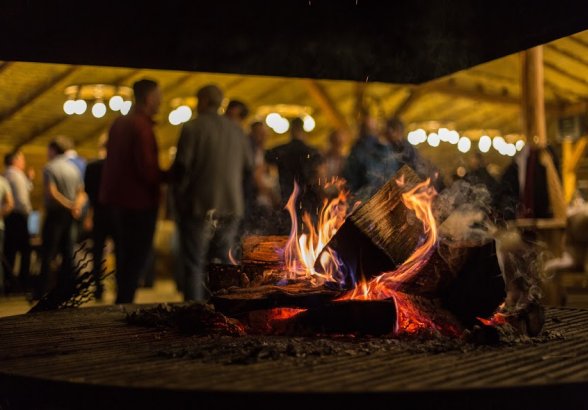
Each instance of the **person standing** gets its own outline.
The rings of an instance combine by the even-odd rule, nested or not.
[[[239,126],[227,117],[217,114],[223,98],[223,92],[215,85],[207,85],[198,90],[197,118],[184,124],[180,135],[175,159],[170,171],[170,176],[176,209],[184,276],[183,292],[185,301],[204,301],[207,297],[205,267],[207,259],[217,258],[228,264],[228,253],[233,245],[244,211],[243,177],[245,171],[251,170],[252,160],[248,142]],[[210,247],[216,252],[209,255]]]
[[[0,176],[0,251],[4,248],[5,235],[4,224],[4,220],[5,216],[12,212],[14,205],[14,201],[9,183],[4,177]],[[5,279],[4,258],[0,258],[0,294],[5,292],[4,286],[6,282]]]
[[[106,206],[111,206],[114,218],[117,292],[116,303],[132,303],[143,271],[152,246],[160,197],[160,184],[163,178],[163,174],[159,166],[159,150],[153,128],[155,123],[153,117],[158,113],[162,97],[158,84],[154,80],[144,79],[134,83],[133,87],[135,103],[131,112],[126,116],[122,116],[115,120],[110,129],[107,145],[107,156],[103,166],[102,179],[100,185],[99,200]]]
[[[73,268],[73,245],[71,233],[73,221],[80,219],[82,207],[86,199],[81,176],[77,168],[64,156],[66,144],[58,137],[50,142],[48,146],[48,162],[44,169],[45,219],[42,232],[42,258],[40,280],[33,299],[38,299],[46,292],[50,290],[50,270],[53,259],[59,254],[62,258],[61,266],[57,280],[56,288],[65,291],[72,285],[74,279]]]
[[[89,213],[88,217],[91,221],[91,230],[93,265],[93,274],[96,287],[95,292],[95,298],[101,301],[103,293],[103,286],[101,280],[103,264],[104,249],[107,237],[113,237],[113,219],[111,209],[103,204],[99,199],[99,195],[103,169],[106,155],[106,148],[103,144],[99,150],[99,157],[94,161],[89,162],[86,167],[84,178],[84,184],[86,192],[88,196],[89,208]]]
[[[6,277],[9,287],[8,291],[28,288],[31,284],[29,283],[31,247],[30,242],[30,237],[28,229],[28,218],[32,210],[30,195],[33,186],[31,181],[32,173],[29,173],[30,177],[25,175],[26,161],[23,151],[17,150],[5,155],[4,162],[6,167],[5,176],[9,183],[14,197],[14,211],[5,217],[6,232],[6,237],[11,239],[4,242],[4,252],[6,259],[8,270]],[[14,266],[17,254],[20,254],[20,264],[18,280],[11,275],[14,273]]]
[[[376,119],[367,115],[363,119],[360,126],[359,137],[351,149],[343,170],[343,176],[347,181],[349,188],[356,198],[362,200],[367,200],[384,184],[395,174],[400,167],[395,155],[392,152],[390,145],[380,140],[378,133],[378,128]]]

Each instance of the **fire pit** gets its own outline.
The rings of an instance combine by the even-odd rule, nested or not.
[[[173,331],[129,326],[122,307],[100,307],[59,311],[2,318],[0,324],[0,405],[7,408],[170,408],[212,405],[216,408],[237,407],[253,401],[258,408],[278,408],[309,405],[331,406],[337,404],[383,407],[452,409],[467,408],[485,409],[494,408],[580,408],[586,405],[585,391],[588,386],[588,311],[569,308],[547,308],[546,329],[552,336],[539,342],[528,341],[495,347],[464,348],[456,345],[439,349],[425,343],[372,339],[357,341],[252,336],[247,339],[228,337],[212,339],[179,335]],[[245,346],[253,347],[255,360],[230,362],[222,358],[222,352],[237,352]],[[294,354],[271,357],[271,350],[277,343],[294,344]],[[194,346],[207,346],[200,356],[185,354],[194,351]],[[314,354],[298,344],[316,346]],[[296,351],[307,352],[306,356],[296,356]]]

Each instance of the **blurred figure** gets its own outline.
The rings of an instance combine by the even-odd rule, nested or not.
[[[268,132],[266,125],[262,122],[259,121],[252,123],[249,138],[253,161],[253,169],[252,174],[245,175],[245,181],[244,185],[245,189],[246,210],[245,217],[245,232],[261,234],[267,232],[272,214],[274,208],[279,205],[279,191],[277,176],[268,165],[265,160],[265,151],[264,147]]]
[[[492,198],[495,198],[498,193],[498,184],[492,175],[488,172],[484,155],[480,152],[476,151],[469,157],[469,170],[463,178],[464,180],[472,185],[481,185],[485,187]]]
[[[32,209],[30,196],[33,186],[31,181],[34,174],[31,169],[28,177],[25,173],[26,165],[26,160],[22,151],[17,150],[5,155],[4,162],[6,167],[5,176],[9,183],[14,197],[14,211],[5,217],[6,233],[6,237],[10,239],[4,243],[4,252],[8,268],[6,276],[7,287],[7,291],[23,289],[24,290],[30,286],[30,258],[31,254],[30,237],[28,229],[28,219]],[[16,254],[20,254],[20,265],[18,279],[13,277]]]
[[[68,137],[64,136],[60,136],[61,143],[65,149],[64,155],[78,170],[83,181],[86,170],[87,161],[79,155],[75,149],[75,143]],[[72,240],[74,245],[83,240],[82,236],[83,232],[83,221],[86,217],[88,210],[88,205],[86,202],[82,208],[82,213],[81,217],[72,223]]]
[[[418,176],[423,179],[430,178],[438,193],[443,190],[445,186],[438,170],[435,166],[421,156],[417,149],[413,145],[409,143],[406,137],[405,128],[403,123],[399,118],[393,117],[387,120],[384,132],[384,136],[398,164],[398,169],[405,165],[411,167]]]
[[[103,170],[106,156],[106,147],[105,142],[99,147],[98,159],[87,164],[84,180],[85,190],[88,196],[89,210],[87,218],[90,222],[90,238],[92,239],[93,273],[96,288],[95,293],[96,300],[101,300],[103,293],[103,286],[101,280],[101,275],[103,267],[104,249],[107,237],[113,237],[114,228],[113,225],[113,217],[111,209],[100,201],[99,196]]]
[[[79,171],[83,180],[85,173],[87,163],[86,159],[78,155],[77,151],[75,149],[75,144],[70,138],[61,136],[61,141],[65,144],[66,150],[64,154],[66,158],[74,164]]]
[[[73,222],[80,219],[83,205],[86,199],[81,176],[79,170],[64,155],[68,143],[57,137],[48,144],[48,162],[44,169],[45,218],[42,233],[42,257],[40,277],[40,282],[33,299],[39,298],[46,292],[50,290],[50,279],[51,263],[57,255],[62,255],[61,267],[57,279],[56,289],[67,290],[72,284],[74,279],[73,266],[73,245],[71,231]]]
[[[501,178],[498,209],[504,219],[527,218],[550,218],[554,215],[548,188],[548,179],[550,174],[553,178],[559,178],[556,156],[551,147],[542,148],[538,147],[532,147],[528,143],[513,159],[511,163],[505,170]]]
[[[4,220],[5,216],[12,212],[14,205],[14,201],[9,183],[4,177],[0,176],[0,250],[3,250],[5,238]],[[0,294],[5,293],[5,286],[7,283],[5,275],[5,267],[4,258],[0,258]]]
[[[361,200],[365,200],[372,196],[376,191],[396,173],[399,168],[399,164],[389,145],[378,138],[378,129],[376,119],[370,116],[365,116],[360,124],[359,136],[352,148],[346,162],[343,172],[343,177],[347,180],[349,188],[356,198]]]
[[[342,131],[338,130],[334,130],[329,136],[329,147],[324,156],[325,177],[329,180],[333,178],[342,176],[343,170],[345,164],[346,158],[343,154],[344,135]]]
[[[182,260],[184,267],[184,300],[202,301],[208,298],[205,273],[207,258],[218,258],[221,262],[228,263],[228,253],[234,243],[238,228],[244,213],[244,202],[243,185],[244,171],[251,169],[252,163],[250,148],[241,128],[226,116],[219,116],[218,111],[223,98],[223,92],[216,85],[208,85],[198,90],[197,118],[184,124],[180,135],[175,159],[170,171],[179,232]],[[210,246],[214,251],[212,255],[208,253]]]
[[[230,100],[225,111],[225,115],[230,119],[236,123],[239,127],[243,128],[243,124],[246,118],[249,114],[249,109],[246,104],[241,101],[237,100]]]
[[[320,169],[323,159],[318,150],[307,145],[305,141],[306,134],[303,128],[303,120],[299,118],[293,118],[290,123],[291,141],[267,151],[265,158],[268,164],[273,164],[278,168],[282,207],[286,204],[294,188],[294,182],[297,182],[300,189],[299,198],[300,209],[309,212],[313,217],[317,215],[321,200],[321,193],[319,186]],[[278,230],[283,234],[287,234],[290,228],[290,221],[287,213],[282,213]]]
[[[110,128],[107,146],[107,155],[103,168],[99,199],[105,206],[111,206],[114,217],[117,291],[116,304],[133,302],[139,279],[143,272],[152,246],[160,198],[160,185],[164,176],[159,166],[159,150],[153,129],[154,123],[153,117],[158,113],[162,97],[157,81],[142,79],[133,84],[135,103],[132,110],[128,115],[117,118]]]

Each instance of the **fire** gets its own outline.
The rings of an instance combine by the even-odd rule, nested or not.
[[[351,291],[340,299],[343,300],[353,299],[370,300],[378,300],[394,298],[397,308],[397,314],[396,333],[406,332],[411,333],[424,329],[433,329],[437,327],[432,320],[420,312],[417,306],[412,303],[409,299],[397,291],[398,285],[414,277],[428,261],[437,244],[437,226],[432,211],[432,202],[436,194],[428,179],[402,194],[402,201],[407,208],[412,210],[423,225],[425,237],[423,242],[403,264],[393,271],[387,272],[367,282],[363,280]],[[400,179],[396,181],[399,186],[404,186],[404,180]]]
[[[335,252],[329,248],[325,249],[326,245],[343,223],[347,214],[348,207],[347,203],[348,191],[342,189],[343,180],[333,180],[324,186],[335,185],[338,189],[338,196],[330,200],[324,199],[316,227],[313,223],[311,215],[307,212],[302,215],[303,231],[299,236],[298,227],[298,220],[296,212],[296,202],[299,192],[299,185],[294,182],[294,190],[287,203],[286,208],[290,215],[292,223],[290,235],[284,251],[285,265],[288,272],[288,279],[299,278],[308,278],[316,284],[320,284],[326,281],[337,281],[342,271],[341,263]],[[314,265],[320,254],[321,256],[319,262],[325,273],[320,273],[315,270]]]
[[[435,330],[448,333],[458,334],[458,329],[449,324],[445,328],[440,324],[435,323],[434,318],[428,317],[410,297],[398,291],[399,285],[415,277],[427,263],[436,247],[438,238],[437,226],[432,210],[432,202],[437,193],[428,179],[402,194],[403,205],[415,212],[416,218],[422,222],[424,234],[422,242],[406,261],[393,271],[386,272],[368,282],[365,278],[361,279],[355,288],[338,300],[354,299],[365,300],[373,300],[394,299],[397,311],[395,334]],[[321,251],[343,223],[347,212],[347,192],[341,190],[338,197],[330,201],[325,201],[320,213],[317,228],[313,225],[311,216],[306,212],[302,218],[304,233],[299,235],[295,205],[300,188],[296,184],[286,207],[292,219],[291,233],[284,252],[287,269],[292,278],[308,277],[315,283],[322,283],[328,280],[339,280],[345,268],[335,253],[327,247],[321,255]],[[314,267],[318,254],[322,256],[319,261],[324,270],[324,275],[315,271]],[[401,178],[396,181],[399,186],[405,186],[405,181]],[[282,316],[281,311],[277,316]]]

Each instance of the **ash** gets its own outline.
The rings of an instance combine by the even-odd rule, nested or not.
[[[562,333],[553,331],[545,331],[538,337],[529,337],[518,334],[515,329],[509,326],[490,327],[484,326],[465,331],[461,338],[453,338],[434,333],[400,335],[392,337],[377,337],[346,335],[334,335],[310,337],[296,337],[257,335],[247,335],[240,323],[217,312],[209,305],[194,304],[190,305],[160,305],[154,308],[142,309],[127,314],[128,324],[156,328],[166,332],[170,331],[184,336],[181,346],[160,349],[155,353],[162,357],[175,358],[227,365],[246,365],[264,362],[285,362],[297,365],[313,365],[340,357],[368,356],[388,352],[403,354],[437,354],[447,352],[471,352],[505,348],[509,346],[542,344],[555,340],[566,339]]]

